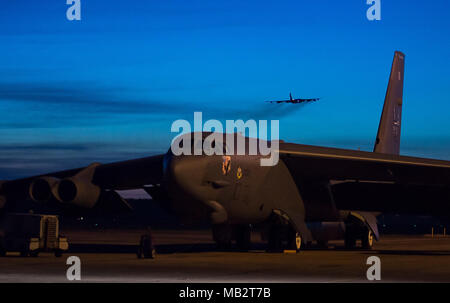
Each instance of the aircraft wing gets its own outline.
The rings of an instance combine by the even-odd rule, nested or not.
[[[330,184],[331,193],[338,209],[346,209],[368,211],[384,211],[431,214],[450,213],[450,161],[437,160],[368,152],[283,143],[279,147],[280,156],[290,171],[295,181],[300,188],[305,184]]]
[[[309,99],[301,99],[283,100],[267,101],[265,102],[272,103],[296,103],[313,102],[319,100],[319,98],[313,98]]]
[[[273,101],[267,101],[265,102],[272,103],[291,103],[291,100],[277,100]]]
[[[312,102],[317,101],[321,98],[310,98],[308,99],[295,99],[292,101],[296,101],[297,103],[308,102]]]
[[[147,185],[156,185],[161,183],[163,176],[163,154],[149,157],[106,164],[94,163],[85,167],[61,171],[20,179],[8,181],[3,181],[0,185],[0,196],[7,201],[19,201],[31,198],[36,201],[41,202],[47,202],[50,200],[59,200],[62,204],[82,206],[87,208],[91,208],[96,205],[99,200],[111,199],[116,200],[121,198],[117,195],[112,193],[116,190],[121,190],[141,188]]]

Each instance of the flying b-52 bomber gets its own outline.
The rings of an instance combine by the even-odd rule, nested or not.
[[[289,95],[289,100],[279,100],[267,101],[265,102],[272,103],[294,103],[292,104],[303,103],[314,102],[320,100],[320,98],[311,98],[303,99],[299,98],[295,99],[293,98],[291,92]]]
[[[164,154],[138,159],[106,164],[94,163],[85,167],[1,182],[0,205],[4,211],[12,211],[16,205],[27,199],[56,206],[101,210],[122,205],[126,208],[127,204],[115,190],[144,189],[163,207],[177,214],[180,218],[194,222],[210,222],[214,239],[221,247],[228,247],[235,242],[242,250],[249,247],[252,226],[265,226],[269,252],[287,248],[298,250],[305,244],[315,241],[324,244],[333,239],[344,239],[347,248],[355,248],[359,242],[363,248],[369,248],[379,236],[376,219],[377,214],[390,212],[411,214],[450,215],[450,161],[420,158],[399,155],[400,147],[401,113],[403,100],[404,53],[395,52],[373,152],[331,148],[279,142],[279,162],[273,166],[260,166],[260,160],[264,155],[176,155],[170,150]],[[203,133],[199,140],[204,140],[208,134]],[[192,146],[202,142],[191,141]]]

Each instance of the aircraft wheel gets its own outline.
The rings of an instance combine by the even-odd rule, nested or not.
[[[282,229],[280,225],[278,224],[272,224],[270,227],[268,234],[268,245],[267,252],[282,252]]]
[[[250,249],[251,241],[251,226],[249,225],[240,225],[235,228],[235,235],[236,243],[237,247],[241,250],[247,251]]]
[[[21,251],[20,254],[21,257],[28,257],[29,253],[28,251]]]
[[[137,254],[138,258],[151,258],[151,259],[155,258],[156,254],[156,252],[154,248],[152,236],[150,233],[141,236],[140,244],[138,250]]]
[[[148,258],[153,259],[156,257],[156,250],[154,249],[149,250],[148,252],[146,252],[143,254],[144,258]]]
[[[350,232],[346,232],[345,235],[345,245],[346,249],[354,249],[356,246],[356,238],[354,234]]]
[[[28,254],[32,257],[38,257],[39,253],[38,251],[33,251]]]
[[[366,228],[365,233],[364,231],[361,241],[363,250],[364,249],[372,249],[374,240],[374,236],[372,230],[368,228]]]
[[[302,239],[299,233],[292,230],[292,231],[289,232],[288,241],[288,249],[293,250],[297,251],[298,253],[301,249],[302,245]]]
[[[227,249],[231,248],[232,236],[232,227],[228,224],[217,224],[213,225],[212,230],[213,239],[216,243],[219,249]]]
[[[137,250],[136,254],[139,259],[143,258],[143,251],[141,246],[139,246]]]

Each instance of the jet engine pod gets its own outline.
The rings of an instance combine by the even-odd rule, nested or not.
[[[58,198],[61,202],[66,203],[74,204],[78,206],[88,208],[92,208],[97,202],[100,196],[101,189],[97,186],[88,181],[84,180],[80,178],[68,178],[61,181],[58,186]]]
[[[60,181],[57,186],[57,193],[56,198],[61,202],[71,204],[82,207],[87,208],[92,208],[96,204],[99,199],[101,192],[101,188],[98,186],[92,183],[92,178],[96,168],[99,164],[95,163],[90,165],[84,169],[74,176],[69,178],[66,178]]]
[[[60,181],[60,179],[53,177],[41,177],[32,181],[29,187],[29,195],[33,201],[40,202],[46,202],[50,200],[52,196],[56,196],[55,189],[57,185]]]

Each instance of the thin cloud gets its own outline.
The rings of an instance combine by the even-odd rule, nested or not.
[[[0,100],[26,102],[36,105],[53,106],[57,106],[57,109],[72,109],[90,113],[94,112],[111,113],[120,113],[137,114],[148,113],[148,114],[182,110],[183,106],[181,104],[176,106],[166,102],[150,100],[144,98],[140,99],[127,98],[122,96],[132,92],[128,89],[120,88],[111,89],[76,83],[72,85],[62,84],[16,83],[0,83]]]

